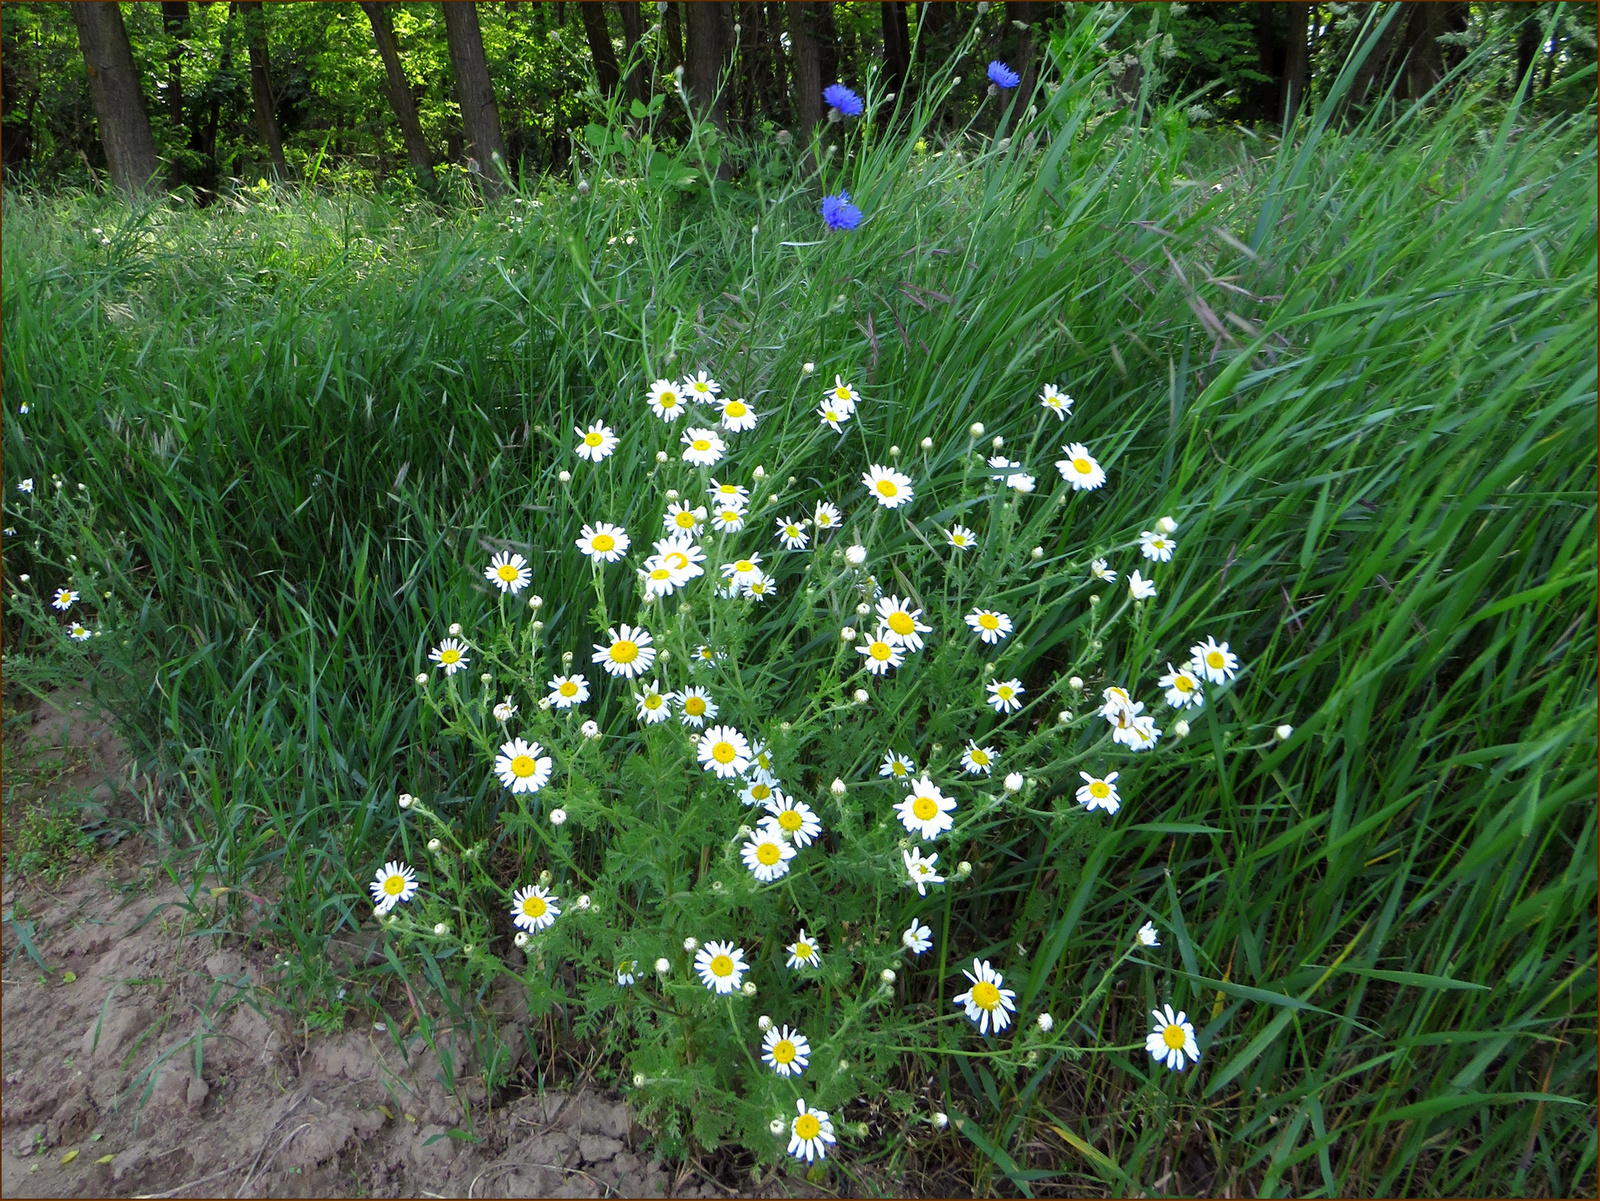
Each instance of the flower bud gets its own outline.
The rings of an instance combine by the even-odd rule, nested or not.
[[[891,445],[889,449],[889,454],[892,459],[897,459],[901,453],[901,448],[897,445]]]
[[[562,825],[566,822],[568,816],[566,812],[563,808],[557,807],[551,810],[549,814],[549,819],[552,826],[558,827]]]
[[[580,180],[576,189],[580,196],[587,196],[590,191],[590,186],[586,180]]]
[[[1186,720],[1180,719],[1174,723],[1171,729],[1172,734],[1176,738],[1182,738],[1187,736],[1190,732],[1190,728],[1189,724]]]
[[[753,981],[746,981],[742,986],[741,990],[744,996],[749,997],[755,996],[757,992],[757,987]]]
[[[427,844],[427,850],[436,854],[440,849],[442,844],[439,839],[435,837],[429,840]]]
[[[943,1129],[947,1127],[949,1120],[946,1113],[939,1111],[935,1111],[931,1116],[932,1123],[936,1129]]]
[[[847,787],[844,781],[840,778],[836,777],[830,786],[830,791],[833,796],[838,797],[843,797],[847,791]]]
[[[600,738],[601,733],[597,722],[589,720],[584,722],[581,728],[582,735],[585,739],[596,740]]]
[[[892,968],[884,968],[880,975],[884,984],[891,985],[895,982],[896,974]]]
[[[1030,552],[1030,558],[1034,561],[1041,560],[1045,552],[1041,546],[1035,546]]]
[[[588,894],[582,894],[577,898],[576,907],[581,911],[585,911],[591,908],[592,900]]]
[[[564,651],[561,657],[563,665],[567,666],[571,664],[574,657],[574,653],[570,651]]]
[[[676,489],[668,489],[665,494],[666,498],[670,501],[676,501],[680,499],[680,492]]]
[[[656,451],[655,460],[658,464],[664,464],[668,462],[668,456],[666,451]]]
[[[764,466],[758,464],[753,471],[753,478],[760,480],[766,477]]]
[[[769,1124],[769,1130],[774,1137],[781,1137],[788,1132],[788,1123],[782,1118],[774,1118]]]
[[[655,969],[658,974],[665,976],[670,972],[671,968],[669,960],[664,957],[658,958],[655,964]]]
[[[1083,687],[1083,681],[1081,677],[1075,676],[1071,676],[1068,682],[1071,689],[1075,691],[1082,691]]]
[[[763,1014],[758,1019],[757,1025],[760,1031],[765,1032],[771,1028],[773,1024],[772,1019],[767,1015]]]
[[[846,626],[841,629],[840,634],[841,639],[847,643],[853,642],[857,635],[857,631],[853,627]]]
[[[514,938],[514,945],[519,948],[525,948],[529,941],[527,933],[519,930]]]
[[[869,699],[869,694],[865,689],[857,688],[853,695],[855,703],[860,704],[865,704]]]
[[[1275,731],[1276,738],[1280,741],[1287,741],[1291,736],[1293,732],[1293,726],[1286,724],[1278,726]]]
[[[846,561],[853,566],[861,566],[866,560],[866,549],[859,544],[854,544],[846,549],[845,554]]]
[[[570,482],[572,478],[570,471],[566,470],[561,470],[558,474],[558,481],[563,484],[571,483]]]
[[[408,810],[416,799],[410,793],[401,793],[397,799],[397,804],[401,810]]]
[[[425,686],[428,684],[429,680],[427,673],[419,673],[415,679],[416,684],[420,686]]]
[[[1058,723],[1064,725],[1069,724],[1073,719],[1073,715],[1070,710],[1062,709],[1058,715]]]
[[[1012,772],[1007,775],[1004,780],[1004,787],[1007,792],[1014,794],[1020,792],[1024,785],[1024,778],[1020,773]]]
[[[536,594],[531,596],[528,602],[529,608],[533,610],[538,610],[543,606],[544,602],[542,596]]]
[[[646,1082],[646,1078],[643,1073],[635,1073],[633,1077],[633,1083],[636,1088],[642,1088]]]
[[[815,369],[815,364],[809,361],[802,364],[802,370],[803,374],[808,376],[814,373]]]
[[[25,583],[30,582],[31,576],[27,573],[23,573],[20,577],[20,582]]]
[[[927,451],[932,449],[933,445],[933,440],[929,437],[926,436],[921,439],[920,446],[922,450]]]
[[[1169,534],[1175,533],[1178,527],[1178,523],[1171,516],[1164,516],[1157,521],[1158,528],[1162,533]]]
[[[448,633],[453,637],[461,635],[462,627],[460,623],[452,623],[449,627]]]
[[[991,444],[992,448],[996,450],[1002,449],[1004,445],[1004,440],[1003,436],[997,435],[992,439]]]
[[[970,876],[972,872],[972,866],[969,861],[963,860],[957,864],[957,876],[964,879]]]
[[[984,423],[980,422],[974,422],[969,429],[969,433],[972,438],[976,439],[981,437],[985,431]]]
[[[699,945],[697,939],[691,936],[684,939],[683,945],[685,952],[692,953],[696,951]]]
[[[871,606],[863,602],[857,605],[855,610],[858,616],[865,617],[870,615],[872,611]]]
[[[1038,1028],[1043,1032],[1049,1032],[1053,1026],[1053,1017],[1047,1010],[1039,1014],[1037,1020]]]
[[[447,932],[447,925],[441,921],[434,926],[433,931],[436,936],[444,936]]]

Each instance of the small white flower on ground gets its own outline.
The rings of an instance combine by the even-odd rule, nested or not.
[[[668,507],[663,518],[663,525],[669,535],[691,536],[707,518],[707,509],[703,506],[693,506],[674,500]]]
[[[910,783],[916,770],[915,762],[909,758],[896,752],[889,752],[885,756],[879,772],[880,776],[893,778],[905,785]]]
[[[792,969],[807,967],[814,968],[820,966],[820,948],[816,939],[808,934],[803,926],[799,931],[795,942],[787,946],[788,955],[787,966]]]
[[[668,380],[658,379],[651,387],[647,400],[652,411],[664,421],[672,421],[685,411],[684,398],[677,385]]]
[[[898,471],[875,464],[871,464],[868,471],[862,474],[862,483],[882,507],[895,509],[913,500],[914,492],[911,479]]]
[[[694,966],[705,986],[720,995],[730,994],[740,988],[743,974],[748,970],[743,951],[732,943],[711,941],[697,953]]]
[[[1062,421],[1070,414],[1074,401],[1072,397],[1058,390],[1054,384],[1045,384],[1040,397],[1041,407],[1053,413]]]
[[[505,724],[519,711],[514,702],[512,696],[508,695],[504,700],[493,707],[492,714],[496,721]]]
[[[871,638],[855,649],[866,659],[864,665],[870,674],[881,675],[890,669],[900,667],[904,660],[904,650],[900,645],[889,640],[886,631],[880,628],[874,632]]]
[[[592,526],[586,523],[582,526],[580,538],[575,541],[578,549],[596,563],[612,563],[623,557],[631,545],[630,537],[622,527],[600,521]]]
[[[671,715],[671,707],[668,697],[660,693],[658,680],[652,679],[642,692],[634,694],[638,719],[648,725],[652,725],[668,719]]]
[[[1279,741],[1286,741],[1293,735],[1293,726],[1286,724],[1277,726],[1274,734]]]
[[[817,414],[822,423],[828,426],[835,432],[842,432],[842,425],[851,420],[854,411],[824,400],[817,410]]]
[[[964,1009],[968,1018],[978,1025],[981,1033],[988,1033],[991,1027],[997,1033],[1010,1024],[1012,1014],[1015,1010],[1015,994],[1013,990],[1003,988],[1003,976],[992,968],[989,962],[973,958],[973,971],[962,970],[972,984],[967,991],[953,998],[953,1004]]]
[[[1019,710],[1022,706],[1021,696],[1025,690],[1019,679],[1013,678],[1006,681],[991,681],[985,686],[989,694],[986,702],[994,708],[997,713],[1003,714]]]
[[[495,770],[503,785],[515,794],[537,792],[549,781],[554,763],[537,742],[528,742],[518,738],[502,745],[495,763]]]
[[[448,677],[455,674],[466,666],[469,660],[466,654],[467,646],[458,639],[446,638],[436,647],[431,650],[429,657],[443,669]]]
[[[1106,473],[1082,443],[1073,443],[1063,447],[1063,452],[1067,457],[1055,463],[1058,470],[1074,491],[1097,489],[1105,482]]]
[[[599,462],[612,454],[620,442],[614,431],[598,420],[586,428],[573,427],[579,439],[574,452],[582,459],[592,462]]]
[[[63,588],[57,590],[51,603],[54,608],[61,611],[66,611],[79,598],[79,592]]]
[[[838,528],[842,520],[840,511],[833,503],[826,501],[819,501],[815,508],[812,519],[814,526],[820,532],[826,530]]]
[[[32,477],[28,477],[19,482],[17,486],[17,491],[24,493],[32,493],[34,490],[34,481]]]
[[[1012,619],[1006,614],[979,608],[965,616],[964,620],[974,632],[978,634],[982,642],[992,645],[1009,636],[1014,629]]]
[[[1157,931],[1152,922],[1148,921],[1140,927],[1137,933],[1138,942],[1142,945],[1148,947],[1160,947]]]
[[[1106,559],[1093,559],[1090,565],[1091,575],[1096,579],[1110,583],[1115,581],[1117,577],[1117,572],[1109,568]]]
[[[638,964],[633,960],[628,960],[618,964],[616,971],[616,980],[618,985],[624,987],[632,986],[635,982],[635,971]]]
[[[930,949],[932,944],[930,927],[920,924],[914,916],[908,927],[901,935],[901,940],[904,947],[914,955],[920,955]]]
[[[921,651],[924,645],[922,634],[932,632],[932,628],[919,620],[923,609],[913,607],[911,601],[895,595],[890,595],[879,600],[876,607],[880,622],[884,625],[886,638],[912,651]]]
[[[697,746],[698,759],[705,769],[724,779],[744,774],[750,763],[750,748],[746,737],[732,726],[713,726],[700,737]]]
[[[682,383],[683,391],[688,398],[704,402],[714,402],[721,389],[718,383],[702,370],[697,375],[685,377]]]
[[[806,803],[777,794],[763,803],[770,816],[763,819],[763,823],[772,823],[798,847],[806,847],[820,835],[822,827],[819,819]]]
[[[769,883],[787,874],[789,870],[789,862],[798,853],[777,827],[764,825],[742,848],[742,857],[746,866],[760,883]]]
[[[1154,1028],[1146,1039],[1146,1049],[1157,1061],[1174,1070],[1183,1070],[1187,1062],[1197,1062],[1200,1056],[1193,1026],[1182,1011],[1174,1012],[1169,1003],[1161,1010],[1152,1010]]]
[[[559,900],[540,885],[530,885],[514,892],[511,912],[514,926],[533,932],[549,928],[560,914]]]
[[[960,551],[969,549],[976,545],[976,536],[973,531],[958,524],[951,527],[947,534],[948,544]]]
[[[564,710],[587,701],[591,693],[584,676],[579,674],[568,676],[556,676],[547,684],[550,691],[549,701],[553,707]]]
[[[1205,703],[1199,680],[1188,665],[1177,669],[1169,663],[1167,673],[1159,678],[1158,685],[1164,689],[1166,702],[1175,708],[1200,707]]]
[[[1013,794],[1019,793],[1022,789],[1024,785],[1024,778],[1021,773],[1015,772],[1011,772],[1005,778],[1003,784],[1006,791]]]
[[[953,819],[950,815],[958,807],[955,799],[945,795],[925,774],[913,787],[910,794],[895,806],[895,810],[906,830],[930,841],[946,830],[953,828]]]
[[[860,399],[859,393],[850,385],[845,383],[840,376],[836,374],[836,381],[834,386],[827,391],[827,398],[830,402],[843,407],[849,411],[854,412]]]
[[[419,890],[414,869],[399,861],[389,861],[376,875],[369,887],[375,902],[375,913],[380,916],[389,913],[396,905],[410,901]]]
[[[74,622],[69,628],[68,633],[69,637],[75,641],[87,641],[93,636],[90,630],[78,622]]]
[[[1109,773],[1104,777],[1097,777],[1085,772],[1080,771],[1080,777],[1086,782],[1077,790],[1076,797],[1077,801],[1091,811],[1097,808],[1105,810],[1109,814],[1115,814],[1121,806],[1121,800],[1115,783],[1120,773],[1114,772]]]
[[[1169,516],[1164,516],[1158,520],[1157,525],[1158,529],[1163,533],[1168,534],[1174,534],[1178,528],[1178,524],[1176,520]]]
[[[715,719],[718,713],[718,707],[705,688],[698,686],[690,686],[675,695],[681,710],[681,722],[699,729],[706,721]]]
[[[974,775],[989,775],[998,757],[993,747],[978,747],[974,741],[970,741],[961,758],[961,764],[965,770]]]
[[[827,1112],[819,1109],[808,1109],[804,1098],[798,1098],[796,1103],[798,1115],[790,1124],[790,1139],[787,1150],[788,1154],[808,1162],[825,1159],[827,1145],[836,1144],[836,1138]]]
[[[948,1125],[948,1115],[940,1111],[935,1111],[931,1116],[932,1124],[938,1129],[945,1129]]]
[[[758,419],[757,415],[744,399],[721,400],[721,421],[723,428],[731,432],[743,432],[754,428]]]
[[[768,1029],[763,1038],[763,1061],[780,1076],[797,1076],[808,1066],[811,1049],[808,1041],[800,1031],[785,1025]]]
[[[803,550],[808,545],[809,536],[802,524],[786,517],[777,520],[776,536],[784,545],[786,549],[793,551]]]
[[[844,554],[848,564],[858,567],[865,563],[867,555],[865,547],[858,544],[854,544],[846,548]]]
[[[593,662],[599,663],[608,674],[630,679],[640,676],[652,667],[656,656],[652,636],[644,629],[623,624],[607,631],[611,641],[608,645],[594,644]]]
[[[722,458],[726,448],[724,441],[715,430],[691,426],[682,436],[680,440],[684,445],[682,456],[683,460],[697,466],[713,466]]]
[[[944,883],[944,877],[938,874],[935,867],[938,857],[936,853],[923,858],[919,848],[902,851],[903,860],[908,874],[910,883],[916,887],[919,895],[926,896],[926,886]]]
[[[1054,1021],[1053,1017],[1047,1010],[1039,1014],[1036,1020],[1037,1025],[1041,1032],[1049,1032],[1053,1027]]]
[[[781,794],[776,792],[772,786],[761,780],[752,780],[740,792],[740,801],[747,806],[763,805],[776,797],[781,799]]]
[[[1235,677],[1240,661],[1230,650],[1227,642],[1218,643],[1208,635],[1205,641],[1192,647],[1191,653],[1196,670],[1212,683],[1222,685]]]
[[[763,574],[760,567],[762,561],[759,553],[752,553],[749,557],[722,564],[720,571],[723,578],[736,585],[741,585],[749,581],[761,578]]]
[[[1131,596],[1135,600],[1143,600],[1155,598],[1158,592],[1152,581],[1142,578],[1139,570],[1134,570],[1128,577],[1128,583]]]
[[[1176,542],[1164,533],[1143,530],[1140,535],[1140,549],[1145,558],[1159,562],[1170,562],[1176,547]]]

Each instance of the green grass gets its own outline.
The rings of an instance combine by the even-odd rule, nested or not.
[[[1137,1045],[1158,996],[1196,1014],[1205,1060],[1183,1078],[1156,1076],[1142,1052],[1042,1064],[1011,1081],[954,1056],[940,1061],[977,1190],[1132,1192],[1176,1171],[1184,1189],[1306,1195],[1571,1195],[1595,1190],[1596,160],[1592,104],[1579,121],[1530,127],[1468,86],[1447,103],[1341,132],[1315,125],[1280,147],[1188,127],[1176,113],[1108,114],[1090,73],[1055,95],[1038,146],[941,148],[875,134],[842,180],[871,219],[852,235],[821,238],[814,193],[796,186],[777,148],[750,149],[748,184],[680,195],[641,162],[589,169],[587,197],[555,184],[486,213],[404,210],[359,196],[278,194],[195,212],[127,210],[95,197],[6,194],[3,247],[6,505],[22,475],[86,482],[107,528],[126,528],[135,550],[124,607],[140,636],[102,660],[165,783],[172,831],[190,828],[218,878],[278,897],[274,920],[311,996],[331,996],[328,939],[364,917],[363,878],[396,836],[395,791],[449,765],[427,756],[412,677],[442,623],[487,615],[474,568],[497,538],[532,543],[551,628],[583,623],[588,579],[571,540],[604,498],[557,484],[573,422],[631,410],[654,375],[707,366],[769,410],[790,404],[803,360],[866,380],[869,395],[895,400],[855,427],[867,446],[936,444],[923,472],[935,488],[959,480],[974,419],[1026,447],[1039,383],[1055,379],[1079,400],[1066,434],[1103,450],[1113,479],[1084,527],[1058,527],[1049,554],[1070,559],[1170,510],[1182,522],[1176,577],[1152,608],[1142,645],[1172,656],[1200,618],[1245,650],[1251,671],[1219,701],[1245,737],[1211,723],[1138,774],[1137,799],[1090,845],[1020,837],[993,847],[958,916],[977,949],[1009,939],[1025,1011],[1067,1012],[1148,916],[1171,932],[1085,1019],[1097,1044]],[[1019,675],[1049,680],[1082,630],[1082,599],[1045,597]],[[888,1124],[848,1154],[864,1174],[937,1168]],[[630,422],[612,502],[641,490],[656,431]],[[55,586],[61,562],[8,545],[6,585]]]

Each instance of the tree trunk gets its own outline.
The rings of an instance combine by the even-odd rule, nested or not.
[[[603,0],[581,0],[578,6],[595,66],[600,87],[603,93],[608,96],[615,95],[620,85],[620,71],[612,43]]]
[[[910,38],[907,26],[906,4],[902,0],[884,0],[879,4],[884,48],[884,78],[887,89],[898,96],[905,92],[910,72]]]
[[[151,189],[160,167],[121,12],[115,0],[77,0],[71,6],[109,171],[114,185],[130,196]]]
[[[720,76],[724,58],[723,34],[726,0],[695,0],[687,7],[687,60],[685,74],[685,87],[689,95],[690,104],[698,119],[710,122],[723,131],[727,129],[725,97],[722,92]]]
[[[277,179],[287,180],[289,173],[283,150],[282,139],[276,116],[271,81],[265,13],[260,0],[241,0],[240,8],[244,21],[251,68],[251,86],[259,134],[270,155]]]
[[[420,122],[414,97],[400,61],[398,45],[387,7],[373,0],[361,0],[361,7],[368,17],[373,29],[378,51],[385,67],[389,100],[400,126],[409,162],[418,179],[425,187],[432,188],[435,182],[430,153]]]
[[[643,63],[634,60],[637,47],[643,35],[643,25],[639,0],[621,0],[618,6],[621,15],[626,55],[632,64],[625,81],[629,98],[645,104],[648,100],[648,75]]]
[[[1446,6],[1442,3],[1411,3],[1407,33],[1406,86],[1408,99],[1418,100],[1438,83],[1444,73],[1442,48],[1437,40],[1438,34],[1445,32]]]
[[[505,150],[492,81],[488,73],[475,0],[446,0],[443,5],[449,53],[469,151],[480,165],[486,197],[498,197],[506,191],[501,175],[505,160]]]
[[[1037,82],[1037,67],[1035,54],[1033,24],[1036,19],[1038,5],[1031,0],[1007,1],[1005,8],[1008,25],[1012,22],[1020,22],[1029,27],[1024,31],[1016,30],[1013,25],[1007,32],[1016,36],[1014,60],[1010,65],[1020,78],[1016,93],[1019,107],[1013,118],[1013,128],[1020,121]]]
[[[1310,4],[1305,0],[1292,0],[1287,4],[1288,24],[1280,102],[1280,114],[1290,127],[1296,118],[1305,90],[1308,62],[1308,27],[1310,16]]]
[[[1287,48],[1277,30],[1277,10],[1282,6],[1269,3],[1259,3],[1251,6],[1254,36],[1257,52],[1257,70],[1267,80],[1251,82],[1247,87],[1249,107],[1257,118],[1280,118],[1283,110],[1283,81],[1285,73]]]
[[[168,76],[167,96],[169,119],[174,130],[184,129],[185,123],[182,77],[183,42],[188,33],[189,7],[187,0],[162,0],[161,5],[164,32],[167,40]]]
[[[671,57],[669,68],[675,68],[686,63],[681,17],[678,3],[674,0],[669,0],[663,24]]]
[[[1517,75],[1513,87],[1520,86],[1531,70],[1540,44],[1541,28],[1538,18],[1539,4],[1533,0],[1515,6],[1525,12],[1518,33],[1516,45]],[[1530,98],[1534,89],[1530,82],[1528,94]]]
[[[814,129],[820,124],[823,114],[823,82],[818,32],[821,22],[820,5],[813,0],[799,0],[785,5],[794,60],[793,70],[795,115],[793,137],[802,149],[808,146]]]
[[[1390,63],[1399,33],[1405,26],[1406,13],[1402,10],[1389,20],[1353,79],[1346,100],[1346,107],[1365,105],[1373,94],[1382,90],[1385,82],[1390,78]],[[1392,0],[1392,5],[1372,6],[1376,11],[1374,21],[1382,23],[1386,16],[1385,8],[1398,6],[1399,0]]]

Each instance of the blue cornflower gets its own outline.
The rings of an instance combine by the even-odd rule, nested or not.
[[[822,202],[821,213],[824,221],[831,230],[850,230],[856,228],[862,220],[862,212],[850,202],[848,193],[842,191],[836,196],[825,196]]]
[[[1020,76],[1000,61],[994,60],[989,63],[987,73],[992,83],[1003,89],[1016,88],[1020,82]]]
[[[851,117],[860,115],[864,109],[862,98],[841,83],[834,83],[823,90],[823,98],[832,107],[838,110],[842,116]]]

